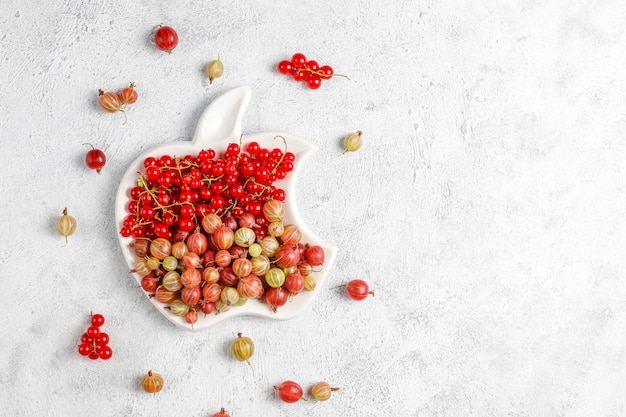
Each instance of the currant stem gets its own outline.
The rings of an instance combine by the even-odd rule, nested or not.
[[[275,139],[279,138],[282,139],[284,144],[285,144],[285,149],[280,157],[280,158],[276,164],[276,165],[272,171],[271,170],[272,174],[275,174],[279,166],[283,163],[283,159],[285,159],[285,155],[287,152],[287,139],[286,139],[282,136],[274,136],[274,140]]]

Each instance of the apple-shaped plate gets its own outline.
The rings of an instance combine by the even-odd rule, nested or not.
[[[337,248],[331,244],[321,241],[304,223],[299,214],[295,198],[295,186],[298,174],[304,163],[317,147],[298,136],[282,132],[270,132],[241,135],[242,118],[251,98],[251,89],[245,85],[225,92],[210,103],[201,116],[198,123],[192,140],[165,143],[150,150],[141,155],[130,165],[122,178],[116,195],[115,212],[116,224],[119,231],[127,214],[127,205],[130,200],[129,191],[137,185],[138,173],[144,171],[143,162],[147,156],[159,157],[165,155],[182,158],[186,155],[197,155],[202,149],[213,149],[219,154],[226,150],[228,143],[241,143],[244,150],[247,143],[254,141],[268,149],[279,148],[283,149],[284,143],[278,136],[286,138],[288,150],[295,155],[294,170],[283,180],[278,180],[273,184],[285,190],[286,198],[284,202],[286,210],[283,224],[296,224],[302,233],[301,242],[321,246],[325,253],[325,261],[319,272],[314,272],[316,280],[315,289],[297,294],[275,312],[266,304],[256,299],[250,299],[243,305],[231,308],[227,311],[205,315],[199,311],[198,320],[194,325],[188,324],[182,316],[175,315],[168,309],[166,304],[160,302],[139,287],[144,297],[152,303],[156,310],[174,324],[185,329],[195,331],[206,329],[222,321],[235,316],[244,315],[258,316],[276,320],[284,320],[292,318],[301,313],[310,306],[323,286],[336,257]],[[133,241],[133,237],[124,237],[118,233],[119,240],[123,255],[131,270],[134,266],[137,257],[130,246]],[[140,286],[142,275],[132,272],[136,281]]]

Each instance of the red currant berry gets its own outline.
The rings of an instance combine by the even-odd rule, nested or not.
[[[151,166],[155,166],[157,163],[157,159],[151,156],[149,156],[145,158],[143,164],[145,169]]]
[[[100,347],[97,352],[99,352],[97,354],[101,359],[106,360],[110,359],[112,356],[112,349],[108,346],[105,345]]]
[[[195,227],[195,221],[191,219],[181,218],[178,222],[178,227],[181,231],[188,232],[192,231]]]
[[[295,53],[292,57],[291,64],[292,62],[293,67],[298,68],[304,68],[306,64],[307,60],[305,55],[301,53]]]
[[[104,332],[100,332],[100,333],[95,339],[97,345],[99,346],[103,346],[108,344],[109,342],[109,338],[108,334]]]
[[[319,64],[316,62],[318,61],[310,60],[308,62],[307,60],[306,66],[309,70],[315,72],[319,70]]]
[[[280,61],[277,67],[279,72],[282,74],[290,74],[290,73],[292,69],[292,64],[290,61],[284,60],[282,61]]]
[[[283,155],[283,151],[278,148],[275,148],[271,150],[270,155],[270,159],[277,162],[281,159]]]
[[[96,338],[100,332],[99,327],[93,325],[88,327],[86,333],[88,337],[92,338]]]
[[[252,141],[254,142],[251,142],[246,146],[246,150],[249,154],[254,155],[257,153],[260,148],[260,145],[256,142]]]
[[[81,343],[78,348],[78,350],[79,354],[83,356],[88,356],[91,352],[92,354],[92,346],[88,343]]]
[[[168,155],[164,155],[159,158],[157,166],[158,165],[163,166],[167,166],[169,167],[174,166],[175,161],[173,160],[175,159]]]
[[[133,187],[130,191],[130,198],[134,200],[137,200],[141,194],[143,190],[141,187],[135,186],[137,187]]]
[[[306,80],[307,86],[311,89],[317,89],[321,86],[322,82],[322,78],[319,75],[315,74],[310,74]]]
[[[227,152],[231,154],[235,155],[239,154],[240,150],[240,146],[238,144],[234,143],[230,143],[227,147]]]
[[[272,192],[272,198],[279,201],[284,201],[285,199],[285,191],[282,189],[278,189],[278,188]]]
[[[216,195],[211,198],[210,202],[210,206],[215,209],[218,209],[224,207],[226,203],[225,198],[220,195]]]
[[[332,67],[328,65],[323,65],[325,66],[320,67],[318,71],[322,73],[321,78],[326,80],[332,78],[334,71]]]
[[[292,74],[293,79],[296,81],[303,81],[307,78],[308,74],[308,72],[301,70],[297,69],[293,69],[291,74]]]
[[[101,314],[93,314],[91,317],[91,322],[93,326],[97,326],[98,327],[103,325],[105,321],[105,319],[103,315]]]
[[[194,218],[193,217],[195,213],[195,209],[193,205],[191,204],[183,204],[180,208],[180,213],[181,217],[188,219]]]

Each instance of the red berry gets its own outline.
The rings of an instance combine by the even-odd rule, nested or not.
[[[168,26],[161,26],[155,33],[154,38],[155,44],[159,49],[171,54],[173,49],[177,46],[178,42],[178,36],[175,30]]]
[[[78,351],[80,355],[84,356],[88,356],[92,351],[92,346],[88,343],[81,343],[78,348]]]
[[[96,338],[100,332],[99,328],[97,326],[93,326],[93,325],[88,327],[86,333],[88,337],[92,338]]]
[[[97,350],[97,354],[101,359],[106,360],[110,359],[112,356],[112,349],[108,346],[104,345],[106,346],[102,346]]]
[[[307,60],[305,55],[301,53],[297,53],[292,56],[292,58],[291,62],[294,68],[304,68],[306,64]]]
[[[302,398],[303,391],[300,385],[296,382],[287,380],[283,382],[280,386],[274,386],[274,388],[277,392],[280,399],[285,402],[290,403],[294,403],[298,401]]]
[[[103,151],[95,148],[91,145],[90,145],[92,149],[87,152],[85,159],[86,165],[91,169],[95,170],[99,174],[106,163],[106,157]]]
[[[103,325],[105,321],[105,319],[103,315],[101,314],[93,314],[91,317],[91,322],[93,326],[97,326],[98,327]]]
[[[308,73],[307,71],[294,68],[291,73],[294,80],[297,81],[304,81],[307,77]]]
[[[325,75],[321,75],[321,78],[324,79],[329,79],[333,77],[334,71],[332,67],[328,65],[325,65],[319,68],[319,72],[323,73]]]
[[[370,294],[374,295],[374,292],[369,290],[368,284],[364,281],[359,279],[355,279],[348,282],[345,288],[346,293],[348,297],[354,300],[359,301],[363,300],[369,296]]]
[[[317,89],[321,86],[322,80],[322,79],[319,75],[315,74],[310,74],[306,80],[307,86],[311,89]]]
[[[292,64],[290,61],[284,60],[280,62],[279,61],[278,68],[277,66],[279,72],[282,74],[290,74],[290,73],[292,69]]]
[[[308,60],[310,61],[307,61],[306,66],[310,71],[315,72],[319,70],[319,65],[316,61],[312,60]]]

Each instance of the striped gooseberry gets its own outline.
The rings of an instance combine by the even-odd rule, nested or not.
[[[276,288],[282,286],[285,281],[285,275],[284,271],[280,268],[273,267],[267,272],[264,277],[267,284],[271,287]]]
[[[300,242],[302,235],[300,229],[296,225],[292,224],[284,225],[284,230],[280,237],[283,243],[293,245],[297,244]]]
[[[250,274],[252,270],[252,265],[251,261],[246,258],[238,258],[233,261],[232,265],[232,269],[235,274],[239,277],[244,277]]]
[[[213,234],[213,238],[214,242],[218,249],[229,249],[234,243],[234,234],[233,229],[227,226],[222,226]]]
[[[297,265],[300,259],[300,256],[297,250],[296,250],[290,245],[282,245],[277,251],[275,255],[275,261],[278,266],[282,268],[287,268],[292,267]]]
[[[253,274],[249,274],[238,281],[237,285],[237,289],[241,296],[248,298],[259,298],[263,295],[264,289],[263,284],[260,278]]]
[[[282,287],[269,287],[265,293],[264,298],[266,302],[271,308],[275,314],[278,308],[284,306],[287,302],[289,298],[289,291]]]
[[[249,364],[249,359],[253,355],[255,350],[255,346],[251,338],[243,336],[240,331],[237,338],[232,341],[230,345],[230,351],[234,358],[240,361],[245,361]]]
[[[374,295],[374,291],[370,291],[368,284],[363,280],[359,279],[355,279],[348,282],[345,287],[345,291],[348,297],[354,300],[359,301],[363,300],[368,297],[369,294]]]
[[[150,253],[159,260],[163,260],[163,259],[171,254],[172,245],[170,241],[164,238],[156,238],[151,242],[150,247]]]
[[[212,234],[216,232],[219,228],[223,226],[222,220],[217,214],[212,213],[205,215],[202,219],[202,227],[207,233]]]
[[[319,266],[323,264],[325,259],[325,253],[323,248],[317,245],[309,246],[305,251],[304,255],[306,260],[310,265],[315,266]]]
[[[279,386],[273,386],[278,395],[281,400],[288,403],[294,403],[302,399],[303,391],[300,385],[292,380],[287,380],[282,382]]]
[[[162,376],[157,373],[153,373],[151,369],[147,374],[142,377],[141,381],[141,385],[144,391],[151,393],[155,393],[160,392],[163,388],[164,384],[164,380]]]
[[[266,219],[270,222],[277,222],[282,220],[285,214],[285,209],[284,205],[281,201],[273,199],[269,199],[263,206],[263,214]]]
[[[180,295],[183,302],[189,306],[193,306],[197,305],[200,301],[202,295],[202,291],[200,286],[196,286],[192,287],[186,287],[182,288]]]
[[[318,401],[324,401],[328,400],[331,396],[333,391],[340,390],[336,387],[331,387],[328,383],[324,381],[320,381],[313,385],[310,390],[310,396]]]

